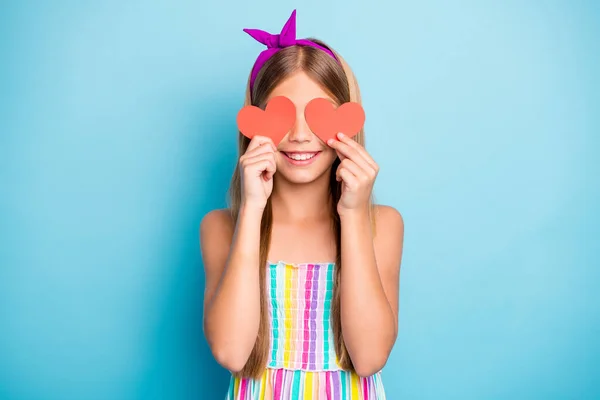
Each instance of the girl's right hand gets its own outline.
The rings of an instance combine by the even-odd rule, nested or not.
[[[242,191],[242,195],[241,202],[243,206],[250,206],[262,210],[265,208],[267,201],[273,190],[273,176],[276,171],[276,155],[277,149],[273,142],[270,138],[262,136],[254,136],[251,140],[246,151],[239,159],[239,163]]]

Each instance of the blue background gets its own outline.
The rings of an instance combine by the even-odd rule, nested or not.
[[[199,221],[208,210],[225,206],[225,194],[236,159],[235,115],[242,104],[247,74],[262,46],[241,31],[247,26],[278,32],[294,7],[298,9],[298,37],[320,37],[342,53],[354,69],[361,85],[367,117],[367,148],[382,168],[376,184],[377,201],[400,209],[406,225],[401,281],[399,336],[383,375],[389,399],[600,399],[600,236],[598,138],[600,131],[600,3],[592,1],[324,2],[203,2],[196,1],[2,2],[0,14],[0,399],[223,399],[229,374],[214,362],[202,333],[203,272],[198,243]]]

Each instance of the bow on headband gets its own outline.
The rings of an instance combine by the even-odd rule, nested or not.
[[[267,49],[260,53],[253,67],[250,80],[250,91],[252,91],[254,82],[260,70],[267,60],[275,53],[283,48],[296,45],[303,46],[308,46],[320,49],[328,54],[335,60],[339,62],[332,51],[309,40],[305,39],[296,39],[296,10],[294,10],[279,34],[271,34],[265,31],[257,29],[242,29],[259,42],[267,46]]]

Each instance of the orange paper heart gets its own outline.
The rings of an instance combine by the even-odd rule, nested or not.
[[[339,131],[351,137],[357,134],[363,127],[365,120],[365,114],[361,104],[354,102],[348,102],[343,104],[336,109],[332,103],[326,99],[322,98],[315,98],[309,102],[305,108],[305,119],[311,130],[326,143],[331,138],[335,138]]]
[[[296,112],[295,107],[291,100],[283,96],[278,96],[272,98],[268,103],[264,111],[260,108],[255,106],[245,106],[238,112],[237,119],[237,124],[240,131],[243,135],[251,139],[256,135],[266,136],[271,138],[276,146],[290,130],[294,126]]]

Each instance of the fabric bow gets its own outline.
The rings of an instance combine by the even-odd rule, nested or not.
[[[291,15],[283,27],[280,34],[271,34],[265,31],[257,29],[243,29],[247,33],[259,42],[267,46],[267,48],[282,48],[291,46],[296,44],[296,10],[293,10]]]
[[[305,39],[296,39],[296,11],[295,8],[279,34],[271,34],[265,31],[258,29],[242,29],[257,41],[267,46],[267,49],[260,53],[255,62],[251,73],[250,84],[250,90],[252,91],[254,82],[260,70],[266,61],[274,54],[278,51],[284,48],[296,45],[314,47],[324,51],[337,61],[339,62],[332,51],[309,40]]]

